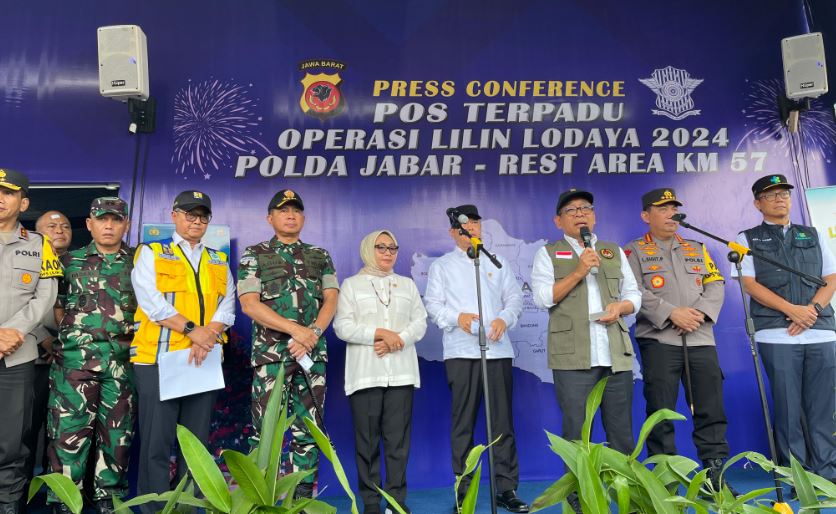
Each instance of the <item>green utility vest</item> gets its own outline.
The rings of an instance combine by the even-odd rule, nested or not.
[[[550,369],[563,370],[591,369],[591,347],[589,322],[588,291],[585,280],[582,280],[565,298],[549,309],[548,364]],[[619,247],[613,243],[598,241],[596,245],[600,261],[599,271],[595,277],[598,283],[603,306],[619,301],[620,283],[623,277],[621,269],[621,253]],[[615,322],[607,326],[607,331],[613,372],[632,370],[633,349],[628,329],[622,317]],[[554,244],[546,245],[546,249],[552,261],[556,281],[566,277],[577,267],[579,260],[569,243],[564,240],[558,240]],[[571,252],[571,259],[557,258],[556,252]]]

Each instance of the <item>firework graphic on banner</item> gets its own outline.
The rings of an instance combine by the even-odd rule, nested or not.
[[[747,131],[738,144],[735,151],[748,142],[756,144],[769,144],[779,153],[785,157],[790,156],[791,148],[787,130],[781,121],[777,101],[778,96],[785,94],[783,81],[778,79],[747,81],[747,91],[745,95],[746,105],[742,111],[746,120],[745,126]],[[812,159],[819,161],[823,159],[829,163],[832,152],[833,142],[836,138],[836,125],[831,114],[820,100],[812,99],[810,110],[801,113],[801,138]]]
[[[207,180],[211,178],[211,172],[228,167],[242,154],[254,154],[259,147],[269,154],[269,150],[254,137],[262,120],[256,113],[257,99],[250,97],[249,88],[253,85],[244,86],[231,81],[211,79],[196,83],[190,82],[175,94],[173,127],[175,147],[172,159],[177,174],[184,174],[189,171]]]

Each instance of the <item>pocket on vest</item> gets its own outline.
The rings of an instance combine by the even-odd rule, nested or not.
[[[573,322],[572,318],[561,315],[549,319],[549,339],[551,344],[549,344],[549,353],[562,355],[575,353],[575,344],[572,332]]]

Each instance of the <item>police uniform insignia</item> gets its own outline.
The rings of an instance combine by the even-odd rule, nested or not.
[[[488,278],[492,278],[493,274],[492,272],[488,272],[487,274]]]
[[[656,254],[655,247],[653,250],[647,249],[644,250],[644,253],[647,255],[651,255],[651,256]]]
[[[651,279],[651,286],[658,289],[663,287],[665,283],[664,277],[660,275],[654,275]]]
[[[796,239],[801,240],[805,240],[810,239],[809,235],[803,232],[798,232],[796,235]]]
[[[28,273],[23,273],[21,277],[21,279],[22,283],[26,284],[30,284],[32,281],[32,275]]]
[[[201,192],[196,191],[194,192],[193,193],[193,197],[196,199],[202,199],[203,197],[203,193]]]
[[[611,259],[615,256],[612,250],[605,248],[600,250],[600,253],[602,257],[607,259]]]
[[[647,268],[651,271],[656,271],[660,269],[660,266],[658,265],[652,265]]]
[[[631,255],[632,251],[631,249],[626,249],[625,251],[624,249],[625,256],[629,257]]]
[[[696,265],[692,267],[692,271],[698,273],[702,272],[702,268],[700,266],[696,266]]]
[[[702,287],[703,283],[701,276],[696,278],[696,283],[697,287]]]

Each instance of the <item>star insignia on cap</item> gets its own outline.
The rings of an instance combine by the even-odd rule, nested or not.
[[[203,198],[203,194],[200,192],[194,192],[193,195],[194,198],[197,199],[201,199]]]
[[[665,190],[662,196],[662,199],[668,200],[669,199],[673,199],[674,197],[673,193],[669,190]]]
[[[286,199],[290,200],[291,199],[295,199],[295,192],[291,190],[286,190],[283,195],[285,198]]]
[[[774,184],[778,184],[781,183],[781,179],[780,177],[776,175],[771,177],[770,182]]]

